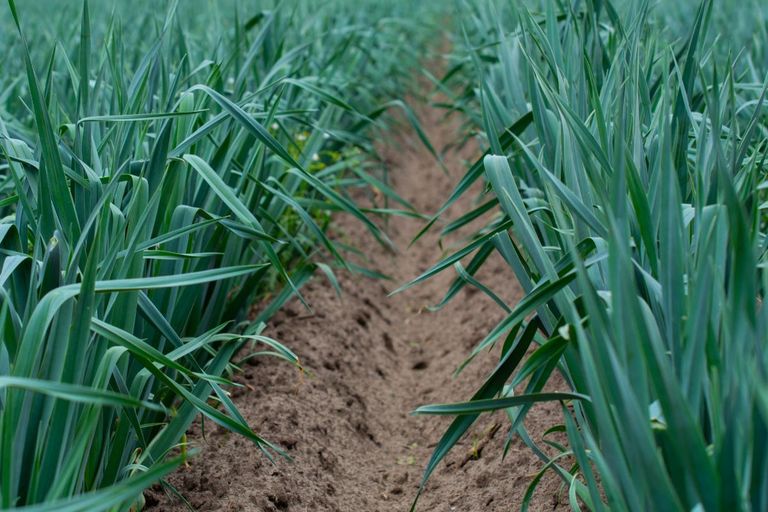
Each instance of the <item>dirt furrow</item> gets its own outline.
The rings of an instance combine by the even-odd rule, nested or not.
[[[260,434],[284,447],[294,460],[271,463],[249,442],[214,425],[203,438],[197,423],[189,437],[203,452],[169,480],[199,510],[240,511],[407,511],[418,487],[424,466],[449,419],[411,416],[410,412],[421,404],[468,399],[493,365],[497,354],[482,356],[455,379],[451,375],[473,347],[504,314],[499,307],[481,293],[465,290],[442,310],[432,313],[425,308],[440,301],[453,275],[452,271],[390,298],[389,292],[426,269],[442,255],[435,233],[426,236],[409,248],[408,244],[423,222],[397,216],[388,220],[388,231],[400,250],[395,254],[380,247],[354,219],[338,216],[334,230],[336,236],[365,250],[369,259],[366,265],[393,277],[392,281],[374,280],[341,272],[338,277],[344,293],[338,298],[330,284],[319,275],[301,291],[314,310],[310,312],[294,300],[275,317],[267,334],[284,342],[298,354],[309,373],[305,375],[277,360],[258,358],[238,378],[244,385],[233,398],[248,421]],[[504,460],[500,459],[508,425],[500,414],[482,419],[434,474],[418,506],[421,511],[515,511],[541,463],[517,441]],[[421,212],[432,213],[441,205],[476,152],[472,147],[446,154],[449,175],[443,173],[426,150],[407,141],[416,140],[406,129],[382,148],[396,190]],[[520,287],[501,261],[494,259],[478,276],[511,304],[520,297]],[[439,113],[424,107],[419,113],[429,137],[438,148],[456,139],[456,123],[442,121]],[[554,510],[563,499],[556,483],[551,478],[536,495],[532,510]],[[534,434],[557,422],[559,415],[554,407],[537,407],[525,423]],[[183,506],[156,488],[146,496],[153,510],[184,510]],[[470,204],[463,202],[453,212],[466,211]]]

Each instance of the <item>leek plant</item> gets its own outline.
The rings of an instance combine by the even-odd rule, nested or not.
[[[28,510],[124,510],[134,505],[142,490],[176,467],[187,453],[180,440],[197,414],[251,440],[270,458],[284,453],[249,427],[228,396],[230,358],[245,344],[258,344],[257,353],[282,358],[300,367],[298,359],[287,347],[261,334],[265,322],[319,267],[334,283],[333,268],[353,268],[325,234],[331,212],[355,215],[383,245],[391,242],[369,217],[381,211],[359,209],[345,190],[373,185],[408,210],[410,206],[392,193],[368,162],[382,113],[392,106],[408,108],[391,97],[402,90],[417,52],[399,44],[404,36],[417,45],[428,38],[394,8],[376,6],[350,13],[344,1],[285,4],[255,12],[253,3],[168,2],[158,16],[157,2],[117,3],[94,12],[85,4],[8,1],[7,22],[14,32],[3,31],[3,42],[17,57],[4,62],[0,108],[0,508],[24,507]],[[56,9],[79,15],[79,32],[55,16]],[[265,306],[249,317],[250,305],[257,301]]]
[[[496,346],[500,362],[470,401],[422,406],[416,413],[457,416],[438,444],[425,471],[424,481],[482,412],[504,410],[510,422],[507,444],[521,438],[542,461],[542,472],[553,471],[562,478],[573,510],[694,511],[768,510],[768,463],[763,455],[768,441],[768,329],[765,202],[768,117],[765,112],[766,68],[748,52],[729,52],[723,46],[728,26],[710,24],[718,2],[704,1],[689,21],[686,38],[671,37],[656,22],[665,15],[646,1],[616,3],[596,1],[540,2],[535,13],[520,5],[470,4],[465,7],[463,38],[447,76],[437,83],[450,97],[447,107],[468,114],[468,126],[482,134],[487,150],[458,184],[445,208],[482,178],[487,185],[475,208],[443,228],[444,235],[480,218],[487,222],[463,247],[441,260],[409,285],[455,266],[458,275],[439,307],[469,283],[500,301],[492,287],[474,277],[492,251],[501,254],[526,292],[520,303],[505,305],[507,316],[476,346],[469,359]],[[537,437],[525,430],[525,414],[541,400],[562,403],[563,423]],[[555,373],[560,373],[568,388],[556,393],[543,391]],[[531,482],[521,508],[527,509],[541,474]],[[753,12],[764,36],[766,17]],[[757,39],[753,48],[758,56],[766,41]],[[564,432],[567,444],[555,436]]]

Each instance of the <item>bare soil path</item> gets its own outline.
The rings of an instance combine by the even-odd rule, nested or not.
[[[285,447],[295,462],[280,460],[273,466],[250,442],[214,426],[203,439],[196,423],[189,437],[203,452],[169,480],[200,511],[337,511],[342,512],[407,511],[417,490],[427,459],[450,419],[409,415],[419,405],[469,398],[492,366],[498,354],[481,356],[456,379],[451,373],[504,313],[482,293],[464,291],[440,312],[430,313],[424,307],[438,303],[453,276],[452,271],[391,298],[387,293],[432,265],[442,255],[435,233],[424,237],[410,248],[408,244],[424,223],[400,217],[389,219],[389,233],[401,251],[397,254],[383,250],[354,219],[337,216],[335,234],[363,249],[370,259],[367,265],[395,278],[391,283],[340,272],[341,299],[323,277],[318,276],[301,291],[314,310],[311,314],[294,300],[274,318],[267,333],[290,346],[312,374],[305,377],[288,364],[269,358],[257,360],[237,378],[245,385],[233,398],[247,420],[262,436]],[[502,415],[484,417],[434,474],[419,504],[419,511],[515,511],[540,463],[518,440],[503,461],[501,456],[507,425]],[[436,212],[466,167],[464,162],[478,157],[473,147],[446,154],[449,175],[444,175],[426,150],[408,142],[414,135],[403,130],[383,150],[396,190],[424,213]],[[515,303],[522,291],[502,262],[494,260],[479,276],[511,303]],[[456,139],[456,123],[441,121],[440,113],[423,107],[418,113],[430,139],[439,148]],[[530,412],[526,424],[534,435],[559,421],[556,408],[538,407]],[[554,510],[563,499],[551,478],[537,493],[532,510]],[[156,490],[147,493],[148,507],[154,510],[186,510],[183,506]],[[452,214],[467,210],[468,203],[460,204]],[[480,449],[479,458],[470,456],[474,447]]]

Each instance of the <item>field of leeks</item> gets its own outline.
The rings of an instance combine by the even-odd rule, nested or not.
[[[403,90],[417,46],[426,39],[402,14],[404,8],[368,2],[365,10],[349,10],[345,1],[325,2],[322,7],[303,1],[288,4],[196,1],[155,3],[58,2],[55,9],[62,17],[50,16],[51,3],[8,1],[2,38],[6,50],[0,96],[0,318],[0,508],[28,506],[25,510],[96,510],[138,507],[141,491],[180,464],[187,455],[183,435],[197,414],[255,442],[269,458],[284,453],[249,427],[228,396],[230,359],[244,345],[253,344],[256,355],[275,356],[302,367],[290,348],[260,334],[265,322],[319,268],[333,281],[333,267],[348,267],[338,248],[325,236],[330,211],[355,215],[384,245],[390,242],[372,219],[355,205],[345,190],[382,183],[365,160],[372,153],[371,138],[383,126],[379,118],[389,107],[409,108],[392,97]],[[253,317],[247,314],[255,301],[264,305]],[[406,36],[414,46],[401,45]]]
[[[142,507],[141,491],[186,461],[185,431],[198,415],[254,441],[268,458],[286,455],[248,424],[229,397],[234,355],[249,345],[249,357],[276,356],[304,370],[291,348],[261,334],[266,321],[318,270],[336,287],[335,268],[376,274],[344,260],[350,248],[328,236],[332,214],[353,215],[384,245],[392,244],[379,226],[381,214],[418,215],[393,191],[375,160],[374,142],[385,130],[384,112],[401,108],[419,140],[439,159],[403,98],[429,49],[441,48],[437,27],[448,29],[452,44],[443,76],[420,70],[435,83],[435,105],[464,121],[455,146],[475,137],[486,151],[469,169],[434,220],[479,182],[485,185],[472,210],[440,226],[444,237],[482,219],[485,226],[405,288],[452,268],[458,273],[437,309],[468,285],[478,287],[508,313],[474,349],[466,363],[495,347],[500,361],[470,401],[422,406],[416,413],[455,416],[426,467],[424,482],[482,413],[502,410],[510,420],[506,447],[519,438],[542,460],[542,472],[530,481],[521,507],[526,510],[545,471],[559,476],[572,509],[658,511],[768,510],[768,350],[766,195],[768,9],[759,2],[610,0],[456,1],[450,14],[440,2],[187,1],[89,2],[58,0],[53,17],[47,0],[9,1],[0,36],[4,54],[0,85],[0,507],[33,510],[128,510]],[[518,304],[507,304],[475,275],[494,251],[504,258],[526,294]],[[526,431],[526,412],[544,401],[560,403],[563,421],[546,432]],[[375,207],[358,208],[350,190],[374,190]],[[568,389],[545,387],[558,373]]]
[[[542,1],[528,6],[499,2],[460,4],[462,35],[456,38],[451,68],[437,85],[450,98],[439,105],[465,115],[468,137],[479,133],[487,150],[458,184],[446,207],[478,180],[488,183],[475,208],[442,230],[446,234],[475,219],[486,218],[486,224],[465,247],[446,257],[410,285],[455,265],[459,274],[445,299],[469,283],[496,297],[491,289],[472,277],[494,250],[505,259],[527,294],[477,346],[470,357],[500,344],[500,363],[469,402],[422,406],[417,413],[458,415],[434,450],[424,480],[483,411],[505,410],[511,424],[506,445],[518,437],[542,460],[543,471],[554,471],[561,477],[572,509],[645,511],[764,510],[768,507],[768,463],[763,456],[768,440],[768,309],[763,305],[767,286],[764,199],[768,121],[764,105],[767,67],[764,58],[766,11],[756,4],[751,11],[738,3],[704,1],[687,21],[684,35],[673,31],[664,2]],[[525,431],[525,414],[539,401],[560,401],[564,422],[544,434]],[[554,373],[562,374],[569,389],[557,394],[542,392]],[[539,477],[531,481],[523,508],[528,506]],[[566,444],[553,436],[565,432]],[[458,261],[473,254],[464,268]]]

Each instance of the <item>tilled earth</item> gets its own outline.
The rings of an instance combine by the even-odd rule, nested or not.
[[[335,217],[334,236],[364,249],[369,259],[366,265],[393,277],[393,281],[374,280],[354,274],[337,273],[344,293],[339,298],[328,281],[319,275],[301,291],[311,306],[311,313],[295,300],[274,317],[266,334],[281,340],[299,355],[308,374],[271,357],[254,360],[237,378],[245,386],[234,391],[234,400],[249,423],[259,434],[285,448],[294,461],[269,462],[252,443],[219,427],[207,425],[206,437],[195,423],[188,437],[202,452],[168,479],[200,511],[408,511],[417,491],[425,464],[451,418],[411,416],[417,405],[469,399],[498,359],[498,351],[480,356],[457,377],[452,374],[474,346],[503,316],[503,311],[483,294],[465,289],[439,312],[428,312],[425,307],[439,302],[455,273],[451,271],[390,298],[389,292],[421,273],[443,255],[434,233],[407,247],[424,222],[400,217],[389,218],[388,232],[399,248],[398,254],[380,247],[353,218]],[[509,424],[502,414],[483,417],[434,473],[418,504],[419,511],[517,511],[527,487],[542,464],[518,439],[504,459],[501,455]],[[432,213],[442,204],[465,169],[465,162],[479,156],[471,146],[445,155],[449,173],[444,175],[427,151],[416,145],[406,130],[381,150],[388,164],[395,189],[421,212]],[[521,289],[501,259],[491,259],[478,276],[512,305],[520,298]],[[456,139],[457,124],[443,121],[438,113],[424,107],[419,113],[430,140],[439,148]],[[557,479],[546,477],[536,492],[531,510],[556,510],[566,501]],[[535,406],[525,423],[535,440],[549,427],[561,421],[557,406]],[[146,493],[148,510],[185,511],[181,503],[156,487]],[[471,207],[469,197],[452,209],[453,217]]]

